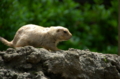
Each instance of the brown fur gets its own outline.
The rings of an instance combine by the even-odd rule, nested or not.
[[[48,27],[46,28],[41,26],[30,24],[22,26],[20,29],[19,28],[15,35],[13,40],[10,42],[5,39],[1,37],[0,36],[0,41],[2,41],[5,45],[16,48],[17,47],[21,47],[30,45],[36,47],[41,47],[45,48],[49,50],[54,50],[52,51],[60,50],[57,48],[57,44],[61,41],[65,41],[71,38],[72,36],[72,35],[67,28],[66,28],[59,26],[55,27],[51,26],[53,27]]]

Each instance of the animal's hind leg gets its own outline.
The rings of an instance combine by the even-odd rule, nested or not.
[[[19,39],[16,43],[17,44],[13,46],[16,47],[14,48],[21,47],[27,46],[27,41],[23,39]]]

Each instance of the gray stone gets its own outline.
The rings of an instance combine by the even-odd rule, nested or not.
[[[105,54],[94,52],[92,52],[88,50],[82,50],[71,48],[68,50],[62,50],[54,52],[46,50],[47,49],[41,48],[35,48],[31,46],[27,46],[25,47],[21,47],[16,49],[10,48],[9,48],[5,51],[0,51],[0,79],[120,79],[120,56],[112,54]]]

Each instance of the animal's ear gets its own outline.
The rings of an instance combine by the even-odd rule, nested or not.
[[[61,31],[59,30],[61,29],[57,29],[57,32]]]

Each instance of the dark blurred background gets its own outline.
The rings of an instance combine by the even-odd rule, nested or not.
[[[62,42],[57,46],[61,49],[66,50],[69,48],[74,48],[83,50],[84,49],[88,49],[91,51],[97,52],[108,53],[117,54],[118,52],[118,45],[117,47],[118,41],[118,0],[117,1],[115,0],[1,0],[0,3],[0,36],[1,36],[10,41],[12,40],[17,30],[22,26],[26,24],[35,24],[40,25],[45,27],[54,26],[59,26],[57,25],[63,26],[69,29],[73,36],[70,40],[65,42]],[[0,41],[0,50],[6,50],[8,47],[3,44]]]

